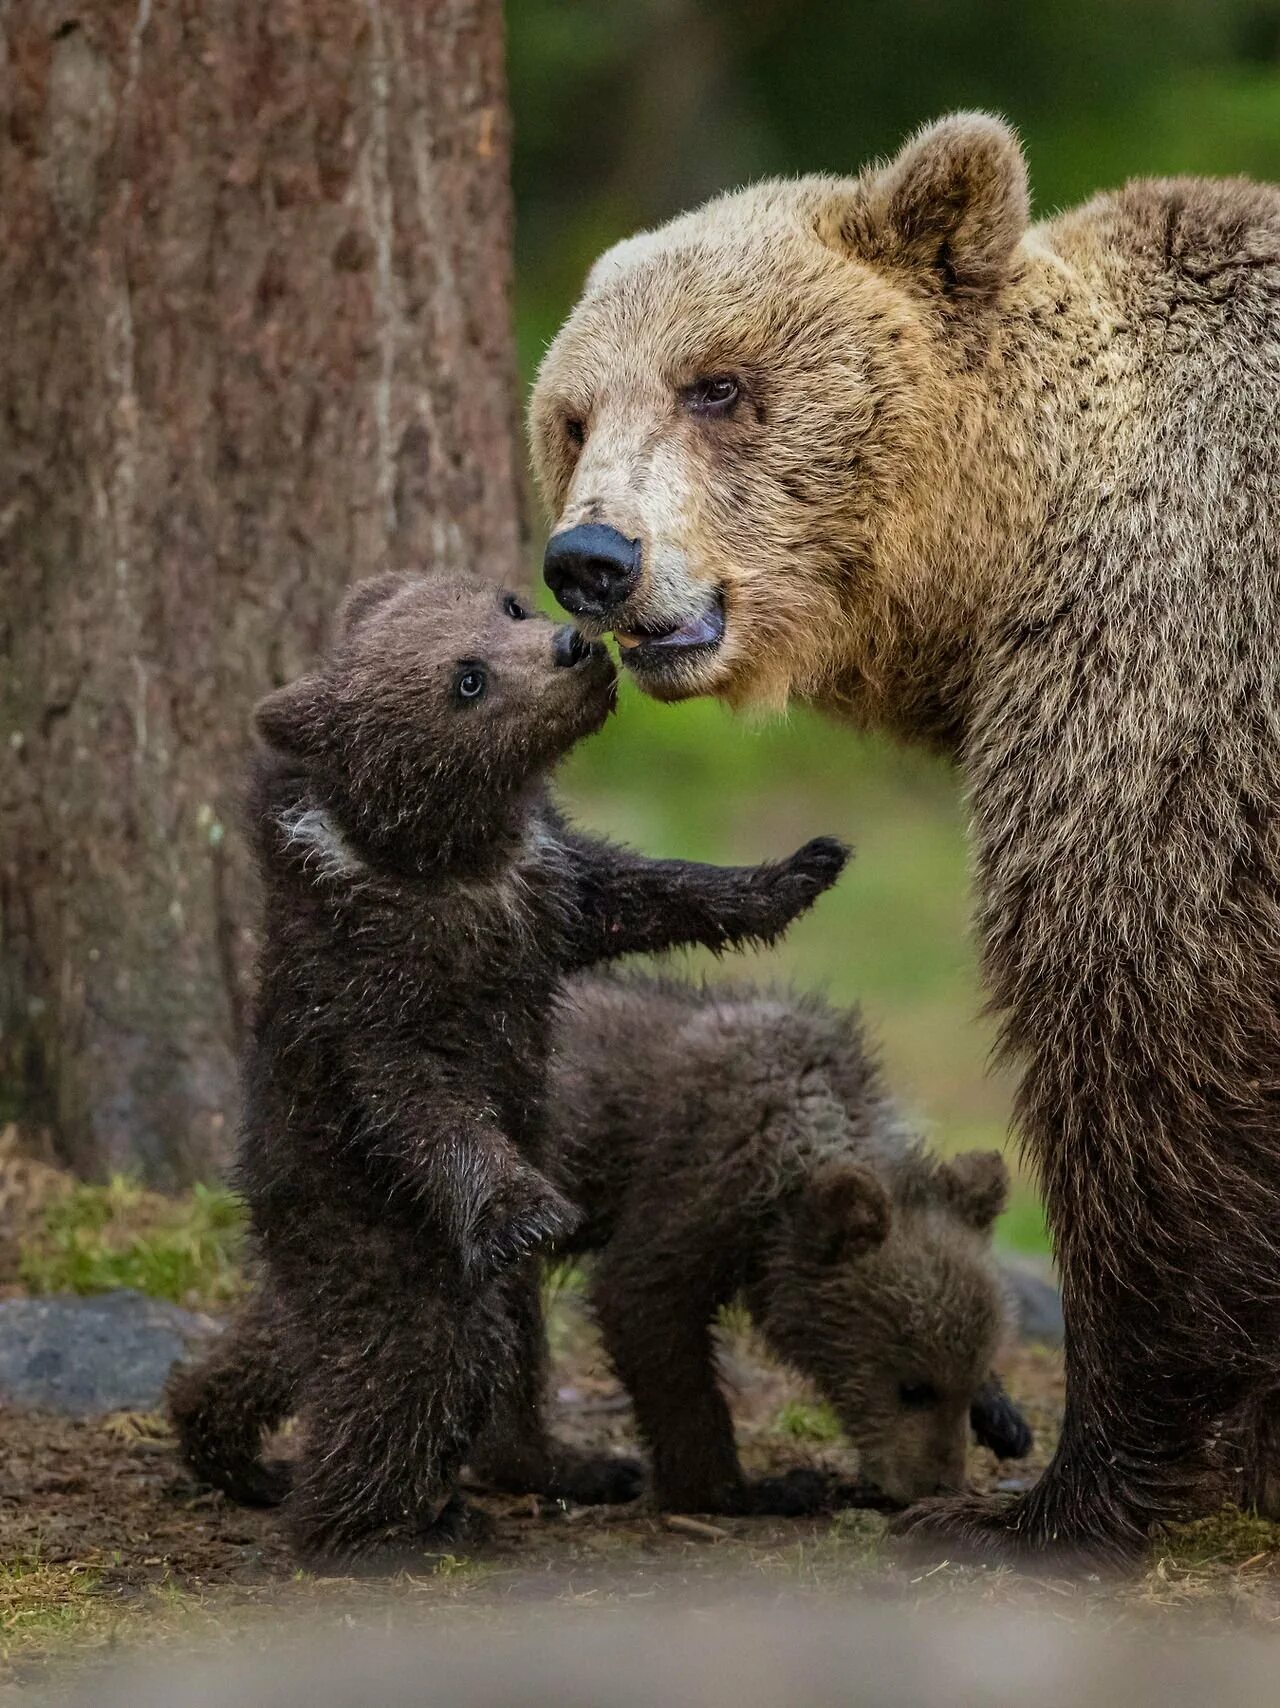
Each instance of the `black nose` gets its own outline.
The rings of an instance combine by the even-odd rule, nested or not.
[[[553,639],[553,659],[556,666],[567,667],[575,665],[587,656],[591,650],[590,645],[575,627],[567,624],[557,629]]]
[[[628,597],[640,573],[640,541],[629,540],[613,527],[597,524],[582,524],[552,537],[547,546],[544,561],[544,580],[562,606],[576,616],[605,617]]]

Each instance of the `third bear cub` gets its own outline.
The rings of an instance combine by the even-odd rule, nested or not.
[[[589,1291],[610,1358],[633,1399],[640,1429],[652,1452],[654,1493],[663,1509],[694,1511],[795,1510],[796,1485],[743,1483],[728,1408],[716,1376],[713,1327],[717,1309],[740,1294],[772,1353],[813,1381],[860,1452],[864,1477],[895,1502],[964,1486],[968,1428],[1003,1457],[1020,1457],[1031,1446],[1027,1427],[989,1374],[1007,1326],[1005,1299],[990,1247],[991,1226],[1006,1202],[1008,1176],[998,1151],[936,1159],[915,1139],[887,1095],[856,1016],[811,999],[739,989],[703,990],[647,978],[598,976],[577,980],[559,1018],[547,1170],[585,1216],[567,1249],[596,1254]]]

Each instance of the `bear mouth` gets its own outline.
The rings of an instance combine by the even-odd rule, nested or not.
[[[622,662],[630,669],[661,667],[678,659],[688,659],[691,655],[712,653],[723,643],[726,625],[723,593],[718,590],[714,602],[709,609],[679,625],[664,629],[648,628],[614,629],[614,635],[619,647]]]

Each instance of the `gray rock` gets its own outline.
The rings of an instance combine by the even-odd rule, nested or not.
[[[145,1412],[159,1409],[168,1371],[218,1328],[211,1318],[124,1289],[96,1296],[58,1295],[0,1301],[0,1402],[84,1417],[124,1410]]]
[[[1060,1346],[1064,1338],[1064,1326],[1060,1293],[1050,1261],[1019,1255],[1004,1255],[1000,1265],[1016,1315],[1019,1335],[1024,1341]]]

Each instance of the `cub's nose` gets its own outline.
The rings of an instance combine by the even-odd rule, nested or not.
[[[587,657],[591,650],[591,646],[573,625],[567,624],[557,629],[553,639],[552,652],[555,665],[562,667],[571,667]]]
[[[634,587],[639,575],[641,552],[639,541],[629,540],[613,527],[593,523],[579,525],[551,537],[544,557],[544,579],[560,604],[573,615],[603,618],[623,603]]]

